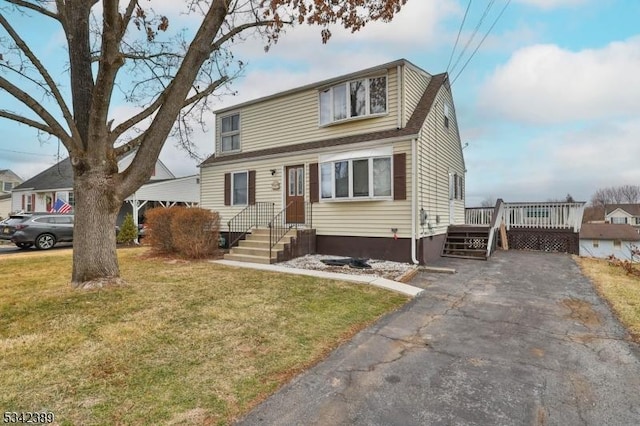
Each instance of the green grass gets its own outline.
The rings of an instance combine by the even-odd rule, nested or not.
[[[4,278],[0,287],[0,408],[5,411],[52,411],[60,424],[225,424],[246,412],[296,374],[323,358],[329,351],[383,314],[404,304],[406,297],[371,287],[305,277],[229,268],[205,262],[188,262],[143,258],[144,250],[126,249],[119,252],[121,271],[127,286],[99,291],[72,291],[70,283],[71,254],[6,256],[0,260]]]
[[[589,258],[576,258],[584,274],[591,279],[600,295],[607,301],[618,318],[625,326],[636,342],[640,343],[640,277],[628,274],[621,268],[611,265],[608,261]],[[636,270],[640,270],[640,265],[636,265]]]

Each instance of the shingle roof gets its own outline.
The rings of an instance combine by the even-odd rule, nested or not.
[[[582,224],[579,236],[582,239],[616,240],[633,241],[640,241],[640,235],[637,229],[630,225],[626,224],[610,224],[590,223]]]
[[[445,72],[432,77],[430,81],[407,124],[404,128],[387,130],[349,136],[322,140],[291,145],[279,146],[261,150],[251,151],[219,157],[212,156],[205,160],[200,166],[206,166],[215,163],[243,159],[261,157],[277,154],[315,149],[370,141],[403,137],[410,137],[418,134],[434,102],[438,92],[442,86],[446,83],[448,75]]]
[[[35,176],[25,181],[21,184],[15,187],[14,190],[36,190],[59,189],[73,188],[73,172],[70,160],[71,159],[67,158],[63,160]]]
[[[633,216],[640,216],[640,204],[605,204],[605,215],[607,215],[618,209],[624,210],[624,211]]]

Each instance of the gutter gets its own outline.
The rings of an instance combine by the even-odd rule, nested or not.
[[[417,243],[417,223],[416,219],[417,203],[417,138],[413,138],[411,142],[411,151],[412,171],[411,200],[411,259],[414,264],[419,264],[417,257],[417,251],[416,247]]]

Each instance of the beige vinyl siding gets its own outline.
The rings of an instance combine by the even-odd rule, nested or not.
[[[216,118],[216,154],[224,155],[221,150],[220,141],[221,118],[236,113],[240,113],[240,127],[241,151],[244,152],[326,139],[392,129],[397,128],[397,70],[394,66],[387,71],[387,114],[382,116],[349,120],[336,124],[320,127],[319,122],[319,91],[315,88],[268,100],[255,104],[248,105],[237,110],[232,110],[219,114]],[[367,76],[375,76],[384,75],[384,72]]]
[[[430,81],[431,77],[425,73],[420,71],[409,65],[404,67],[403,78],[404,79],[403,90],[404,94],[403,99],[403,113],[402,126],[405,127],[408,121],[420,100]]]
[[[427,118],[419,139],[418,156],[419,181],[418,188],[418,211],[422,208],[428,213],[428,222],[433,226],[431,230],[426,226],[418,230],[420,234],[424,236],[441,234],[445,233],[449,224],[464,224],[464,200],[454,200],[453,217],[450,217],[449,182],[449,173],[456,173],[465,177],[465,169],[452,98],[450,92],[446,87],[442,87]],[[444,101],[449,102],[449,128],[444,127]],[[463,179],[465,194],[467,185],[466,179]]]
[[[410,196],[411,180],[411,148],[410,141],[394,143],[393,153],[407,153],[407,200],[361,201],[345,201],[329,202],[323,201],[313,204],[313,227],[319,235],[382,237],[394,237],[391,228],[398,228],[398,237],[407,238],[411,236]],[[201,207],[221,213],[221,230],[227,231],[227,221],[244,208],[243,206],[224,206],[224,174],[237,171],[256,170],[256,202],[273,202],[276,213],[283,208],[284,190],[284,166],[301,164],[305,165],[305,200],[309,200],[309,163],[317,163],[320,154],[316,153],[291,154],[285,157],[249,161],[230,164],[218,164],[201,169]],[[339,150],[332,149],[331,153],[354,151],[360,148],[353,147]],[[280,189],[274,190],[272,186],[275,180]],[[270,169],[276,169],[275,177],[271,175]]]

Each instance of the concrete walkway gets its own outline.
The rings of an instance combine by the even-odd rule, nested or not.
[[[424,289],[410,285],[371,275],[355,275],[303,269],[299,269],[275,265],[270,265],[224,260],[217,260],[211,262],[227,266],[248,268],[290,274],[303,275],[344,281],[371,285],[393,291],[413,297],[421,293]]]
[[[327,359],[293,380],[240,421],[242,425],[591,425],[640,425],[640,363],[638,346],[628,341],[626,333],[568,255],[527,252],[498,252],[490,261],[450,260],[446,266],[455,267],[459,272],[451,275],[422,273],[411,283],[426,290],[400,310],[387,316],[332,353]]]

